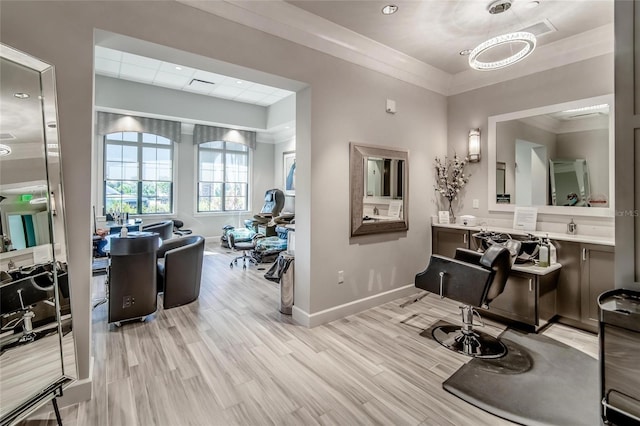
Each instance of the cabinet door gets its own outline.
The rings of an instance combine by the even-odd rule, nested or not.
[[[581,296],[582,301],[581,320],[585,323],[589,323],[593,325],[598,325],[598,308],[597,299],[600,294],[615,287],[614,280],[614,247],[598,245],[582,244],[582,273],[581,277],[582,281]]]
[[[522,274],[512,271],[506,283],[504,291],[489,304],[488,312],[498,314],[517,321],[532,325],[537,325],[536,306],[536,298],[537,284],[535,276],[527,274]]]
[[[437,254],[449,257],[454,257],[456,248],[469,248],[469,231],[456,229],[434,227],[432,237],[432,250],[433,254]]]
[[[581,321],[581,248],[579,243],[555,240],[553,243],[556,247],[557,251],[558,261],[562,266],[558,279],[557,292],[557,315],[577,321]]]

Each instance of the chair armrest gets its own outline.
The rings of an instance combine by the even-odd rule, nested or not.
[[[467,249],[461,248],[457,248],[455,254],[454,259],[469,263],[480,266],[480,261],[483,253]]]
[[[157,258],[161,258],[165,256],[166,252],[186,245],[184,241],[178,238],[174,239],[164,240],[159,248],[157,252]]]

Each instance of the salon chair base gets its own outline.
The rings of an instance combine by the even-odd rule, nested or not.
[[[431,332],[433,339],[448,349],[472,357],[486,359],[493,359],[503,357],[507,352],[506,346],[496,338],[478,330],[473,330],[469,333],[465,333],[460,326],[452,325],[444,325],[434,328]]]

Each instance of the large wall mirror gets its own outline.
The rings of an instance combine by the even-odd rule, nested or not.
[[[514,211],[515,206],[533,206],[538,208],[538,212],[579,216],[614,216],[614,177],[613,96],[607,95],[489,117],[488,124],[488,153],[489,171],[488,176],[489,198],[488,203],[490,211]]]
[[[351,236],[356,236],[377,233],[407,231],[408,225],[408,151],[350,142],[350,164]]]
[[[70,306],[70,295],[67,272],[67,247],[65,237],[64,207],[59,150],[54,72],[52,66],[0,43],[0,312],[0,424],[10,424],[24,418],[34,409],[53,398],[76,377],[75,353]]]

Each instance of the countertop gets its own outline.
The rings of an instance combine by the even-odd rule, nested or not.
[[[612,237],[597,236],[581,235],[582,234],[573,235],[540,231],[534,231],[526,232],[526,231],[488,226],[467,226],[460,224],[439,224],[433,223],[432,226],[436,227],[465,230],[469,230],[475,232],[484,231],[488,231],[501,233],[505,233],[513,235],[524,235],[531,234],[538,237],[545,237],[547,236],[552,240],[568,241],[573,242],[597,244],[611,246],[615,246],[615,239]]]

